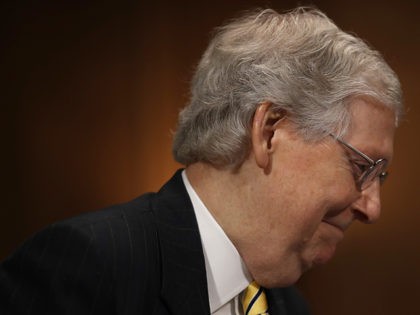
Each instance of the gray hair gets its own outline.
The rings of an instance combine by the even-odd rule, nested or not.
[[[403,112],[402,94],[398,78],[379,53],[371,48],[362,40],[341,30],[323,13],[315,9],[301,7],[282,15],[271,9],[254,11],[239,18],[218,29],[199,63],[191,84],[191,99],[189,105],[180,112],[177,130],[174,135],[173,152],[176,161],[186,165],[201,161],[217,167],[236,167],[242,164],[250,152],[250,132],[253,116],[258,105],[265,101],[272,102],[273,110],[286,111],[287,115],[296,125],[296,130],[308,141],[319,141],[330,133],[344,136],[350,123],[349,104],[355,97],[369,97],[392,109],[396,115],[396,126]]]

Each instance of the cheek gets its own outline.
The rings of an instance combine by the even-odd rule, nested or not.
[[[318,230],[324,216],[325,211],[322,205],[318,208],[313,208],[313,203],[311,208],[304,204],[302,203],[289,208],[288,211],[283,212],[281,222],[277,228],[275,228],[273,223],[273,231],[276,231],[277,237],[283,239],[284,244],[288,251],[293,252],[299,252],[313,239]]]
[[[309,251],[309,256],[316,256],[317,252],[320,247],[334,247],[341,237],[341,231],[322,221],[328,217],[343,217],[344,222],[350,220],[343,216],[351,213],[346,210],[353,199],[352,189],[332,189],[330,195],[317,196],[316,194],[309,194],[309,197],[301,199],[300,202],[290,202],[290,207],[283,218],[285,222],[289,222],[284,227],[283,232],[290,236],[289,241],[290,249],[295,252]]]

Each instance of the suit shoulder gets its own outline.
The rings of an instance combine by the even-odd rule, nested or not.
[[[98,210],[84,213],[68,219],[55,223],[56,226],[63,226],[67,225],[75,227],[82,227],[88,225],[102,224],[106,221],[111,222],[117,221],[121,219],[132,219],[137,217],[146,220],[150,217],[151,207],[151,200],[155,193],[148,193],[138,197],[135,199],[125,203],[117,204]]]
[[[141,284],[150,283],[159,283],[157,269],[159,265],[159,257],[157,231],[150,205],[151,195],[144,195],[132,201],[94,212],[85,214],[53,224],[35,235],[27,241],[11,256],[0,265],[0,313],[9,311],[14,314],[29,308],[35,313],[52,314],[60,314],[64,309],[73,314],[85,314],[89,308],[92,314],[106,314],[111,309],[116,307],[124,309],[129,305],[138,303],[127,298],[127,291],[144,294]],[[158,291],[156,285],[150,285],[154,291]],[[102,303],[94,303],[99,299]]]

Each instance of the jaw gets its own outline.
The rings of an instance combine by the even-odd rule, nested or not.
[[[283,250],[285,251],[275,253],[274,250],[263,246],[254,246],[252,251],[246,252],[240,252],[241,255],[249,272],[255,281],[264,287],[268,288],[281,287],[285,287],[296,283],[304,271],[308,270],[308,266],[304,266],[296,251],[291,251]],[[255,252],[255,248],[259,248],[258,252]]]

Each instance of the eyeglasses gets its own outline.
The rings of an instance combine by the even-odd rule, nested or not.
[[[330,134],[334,139],[364,159],[369,164],[356,163],[353,159],[351,162],[355,165],[357,169],[355,175],[356,182],[357,186],[360,191],[364,190],[370,186],[378,177],[381,185],[385,180],[388,175],[386,169],[388,162],[386,159],[382,158],[375,161],[368,156],[351,145],[338,137],[334,135]]]

